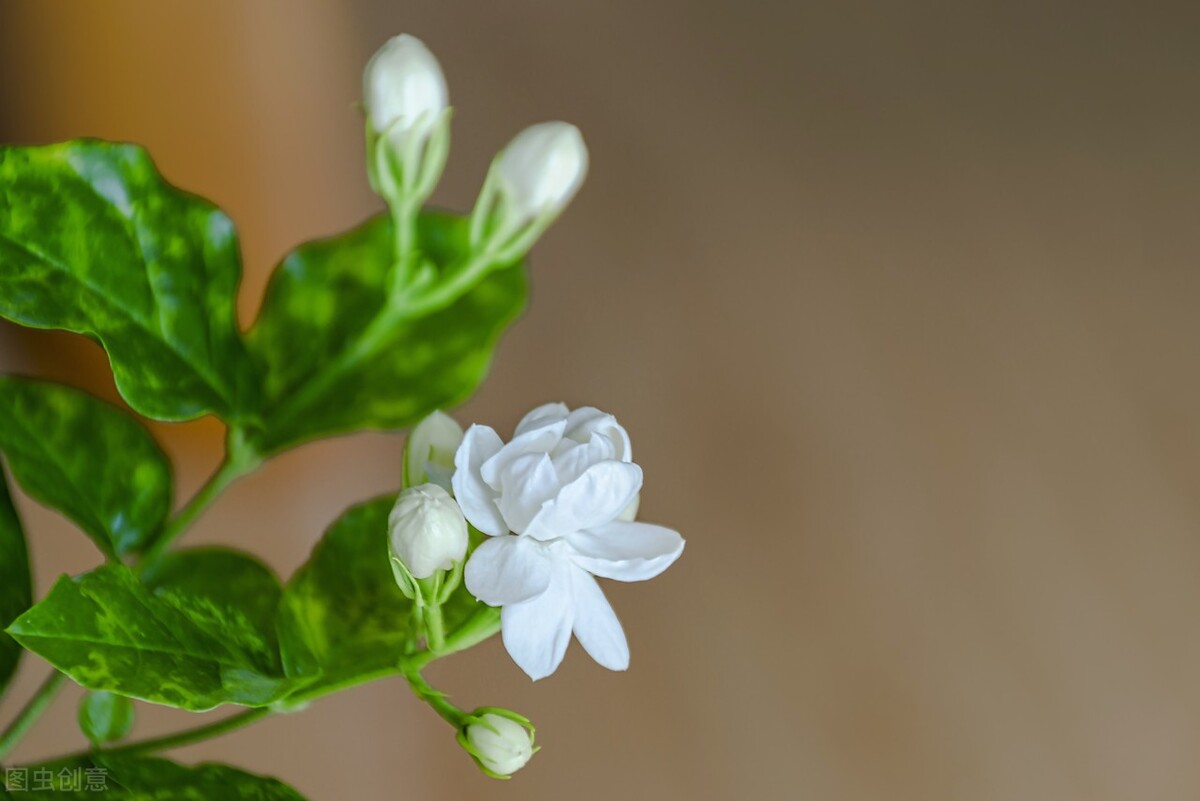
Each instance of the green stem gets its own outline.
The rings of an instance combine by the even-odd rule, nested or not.
[[[345,350],[322,369],[320,373],[300,388],[273,416],[273,424],[282,428],[307,409],[310,404],[341,384],[346,375],[365,361],[388,347],[399,328],[407,321],[431,314],[451,304],[474,285],[486,271],[494,266],[497,260],[494,253],[486,251],[475,255],[454,273],[453,277],[433,290],[411,299],[404,290],[407,284],[395,284],[399,288],[389,294],[389,300],[370,322],[351,347]],[[411,255],[406,263],[411,263]]]
[[[43,683],[0,737],[0,760],[12,750],[25,734],[36,722],[48,707],[66,679],[66,675],[55,670]]]
[[[118,754],[131,755],[156,752],[179,747],[221,735],[248,725],[271,714],[271,708],[264,707],[250,709],[213,723],[154,738],[150,738],[115,747],[99,749],[101,753],[108,755]]]
[[[419,669],[410,665],[406,665],[402,672],[414,693],[436,711],[440,716],[457,729],[465,725],[468,714],[448,701],[446,696],[428,683],[421,674]]]
[[[430,651],[440,654],[445,650],[445,629],[443,612],[440,603],[424,608],[424,621],[427,637],[427,647]]]
[[[260,457],[247,445],[240,429],[230,429],[225,459],[221,466],[199,491],[170,521],[154,544],[146,550],[134,569],[139,575],[151,568],[161,560],[175,541],[233,480],[255,468],[260,462]],[[0,737],[0,759],[13,748],[41,716],[65,682],[66,675],[56,670],[42,685],[14,720]]]
[[[423,678],[421,672],[427,665],[440,658],[473,647],[500,631],[499,609],[484,607],[477,611],[450,636],[445,638],[444,649],[438,653],[428,650],[401,660],[394,666],[299,692],[286,700],[291,703],[302,704],[330,694],[379,679],[403,675],[416,695],[427,703],[442,717],[458,729],[465,725],[468,714],[457,708]],[[270,707],[250,709],[217,722],[171,734],[100,750],[105,754],[144,754],[179,747],[221,735],[248,725],[278,711]],[[30,714],[36,719],[66,675],[55,673],[0,741],[0,757],[4,756],[7,738],[21,720]],[[64,756],[44,764],[55,764],[88,756],[89,751]],[[29,712],[39,697],[45,697],[37,710]]]
[[[459,268],[455,269],[447,280],[414,299],[405,310],[405,319],[424,316],[434,313],[450,305],[477,283],[487,271],[495,267],[498,262],[502,261],[493,250],[485,250],[476,254]]]
[[[38,768],[55,768],[61,765],[68,765],[95,755],[135,755],[148,754],[179,747],[202,741],[246,726],[271,714],[271,708],[253,708],[209,724],[163,736],[136,741],[122,745],[72,753],[38,763]]]
[[[405,664],[419,670],[439,658],[468,649],[488,639],[500,631],[500,609],[484,606],[477,611],[460,626],[453,634],[446,638],[440,651],[427,650],[414,655],[405,661]]]
[[[319,698],[377,680],[403,674],[408,670],[421,670],[437,659],[465,650],[488,639],[500,630],[499,608],[483,607],[445,639],[443,649],[438,652],[426,650],[401,659],[394,665],[369,673],[356,675],[342,680],[321,684],[302,690],[287,698],[285,702],[298,704],[310,702]]]
[[[160,562],[173,544],[234,480],[256,468],[261,462],[260,457],[246,445],[242,433],[236,429],[230,429],[225,460],[204,485],[167,525],[159,537],[145,552],[135,568],[136,573],[142,574]]]
[[[397,202],[390,208],[393,225],[394,251],[393,259],[394,263],[392,281],[392,292],[403,291],[411,281],[415,251],[417,214],[411,202]]]

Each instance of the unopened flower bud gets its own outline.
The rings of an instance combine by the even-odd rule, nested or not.
[[[372,57],[364,72],[364,103],[367,114],[367,169],[371,186],[393,207],[416,207],[433,191],[445,165],[449,144],[449,113],[445,80],[438,61],[419,39],[404,33],[391,39]]]
[[[451,492],[451,480],[454,470],[454,456],[464,436],[463,430],[455,420],[441,411],[435,411],[423,419],[412,431],[405,445],[404,454],[404,486],[413,486],[425,483],[433,483]]]
[[[432,125],[433,121],[447,106],[447,88],[441,68],[437,60],[420,40],[408,34],[401,34],[390,39],[369,61],[364,72],[364,101],[371,125],[378,133],[397,133],[393,126],[400,126],[401,131],[412,131],[418,133]]]
[[[529,127],[518,134],[495,158],[471,216],[470,243],[474,250],[491,254],[499,263],[522,257],[576,194],[587,173],[588,153],[579,130],[566,122],[546,122]]]
[[[415,579],[427,579],[439,570],[449,570],[464,559],[468,544],[468,531],[464,516],[457,502],[442,488],[434,484],[423,484],[401,491],[389,516],[389,546],[393,560]]]
[[[525,718],[507,710],[494,709],[483,714],[477,714],[460,735],[459,742],[476,760],[479,765],[487,774],[496,778],[507,778],[526,764],[535,752],[533,728]]]
[[[557,214],[570,202],[585,178],[588,165],[588,153],[579,129],[566,122],[546,122],[529,127],[519,133],[500,154],[495,165],[499,192],[506,206],[504,213],[512,216],[519,225],[546,214]]]

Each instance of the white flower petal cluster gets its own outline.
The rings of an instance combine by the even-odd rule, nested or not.
[[[507,445],[490,427],[474,425],[467,431],[455,457],[454,493],[470,523],[490,537],[467,560],[464,577],[468,591],[488,605],[501,607],[502,639],[513,660],[534,680],[550,675],[561,663],[572,634],[598,663],[614,671],[628,668],[629,653],[624,631],[594,577],[628,581],[647,580],[666,570],[681,554],[685,543],[677,531],[629,520],[642,486],[642,470],[633,462],[628,435],[612,416],[591,407],[571,411],[560,403],[538,407],[523,419]]]

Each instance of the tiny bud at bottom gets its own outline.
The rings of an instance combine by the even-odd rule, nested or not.
[[[465,737],[467,749],[485,770],[499,777],[507,777],[521,768],[529,761],[534,752],[533,737],[527,727],[515,721],[497,714],[487,713],[466,728]]]

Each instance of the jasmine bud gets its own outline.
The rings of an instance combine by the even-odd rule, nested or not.
[[[537,749],[534,744],[534,730],[528,720],[508,710],[491,709],[477,711],[458,738],[461,746],[471,754],[483,771],[494,778],[507,779],[513,773],[526,765]]]
[[[468,544],[467,523],[459,506],[446,490],[434,484],[425,484],[402,490],[389,516],[389,547],[394,564],[416,579],[427,579],[440,570],[449,570],[464,559]]]
[[[423,419],[410,434],[404,448],[404,486],[411,486],[427,483],[433,483],[450,492],[454,468],[454,455],[463,438],[463,430],[455,420],[441,411],[435,411]]]

